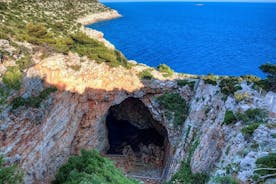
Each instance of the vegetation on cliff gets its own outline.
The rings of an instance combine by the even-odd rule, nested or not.
[[[276,176],[276,153],[271,153],[266,156],[260,158],[256,160],[257,169],[255,169],[255,180],[257,180],[257,182],[262,182],[266,180],[268,178],[272,178]]]
[[[106,62],[112,66],[116,66],[120,65],[127,66],[127,59],[118,51],[107,48],[103,43],[89,37],[80,31],[81,25],[76,22],[76,19],[87,14],[110,10],[108,8],[94,0],[70,1],[60,1],[54,2],[49,0],[43,1],[34,1],[14,0],[7,3],[1,1],[0,6],[1,11],[0,18],[0,27],[1,31],[0,35],[0,39],[6,39],[13,43],[18,48],[19,52],[24,52],[20,58],[13,58],[20,67],[21,69],[25,69],[31,65],[30,58],[31,51],[21,46],[20,47],[14,42],[18,41],[22,42],[26,41],[38,47],[36,49],[42,51],[44,56],[57,52],[66,54],[70,51],[78,53],[82,56],[86,56],[98,62]],[[3,53],[7,57],[14,57]]]
[[[272,64],[268,63],[266,64],[264,64],[260,66],[260,68],[263,72],[267,74],[267,79],[258,81],[257,80],[256,85],[258,85],[263,88],[267,90],[270,90],[276,92],[276,64]]]
[[[16,165],[9,166],[5,165],[5,163],[3,157],[0,156],[0,184],[21,184],[23,181],[23,176],[22,172],[18,169]]]
[[[165,93],[157,98],[157,100],[158,102],[165,111],[165,114],[168,119],[173,121],[174,125],[182,125],[184,122],[187,116],[188,112],[188,105],[187,105],[185,100],[177,93]]]
[[[73,156],[69,158],[68,162],[61,167],[56,175],[56,179],[51,183],[56,184],[68,184],[79,183],[108,184],[137,184],[139,183],[131,179],[125,177],[122,172],[115,168],[113,162],[100,156],[98,152],[94,150],[88,151],[82,150],[80,156]]]

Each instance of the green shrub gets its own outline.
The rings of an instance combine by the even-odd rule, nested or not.
[[[73,47],[73,43],[74,43],[72,39],[70,37],[67,37],[63,38],[58,38],[56,39],[54,44],[52,44],[53,47],[56,52],[58,52],[62,53],[67,54],[72,47]]]
[[[220,81],[219,87],[221,88],[221,92],[225,95],[227,96],[232,95],[234,95],[235,92],[242,89],[239,83],[238,79],[237,79],[233,77],[228,77],[230,78],[225,78]]]
[[[230,176],[217,176],[216,178],[215,176],[214,182],[217,184],[239,184],[239,182],[234,178]]]
[[[113,50],[108,48],[102,43],[96,40],[89,37],[85,34],[81,32],[78,32],[70,36],[73,39],[74,43],[72,47],[72,50],[76,52],[82,56],[88,56],[88,58],[95,60],[100,63],[105,62],[111,66],[114,67],[121,65],[128,68],[130,66],[129,65],[126,58],[125,58],[123,54],[116,50]]]
[[[150,80],[154,78],[154,77],[151,73],[151,69],[146,69],[138,73],[138,77],[142,80]]]
[[[9,94],[9,90],[5,88],[1,87],[0,88],[0,105],[4,104],[7,99],[7,98]]]
[[[259,126],[261,123],[254,123],[249,125],[248,125],[243,128],[242,128],[241,132],[245,135],[247,135],[251,136],[254,132]]]
[[[4,163],[3,157],[0,156],[0,184],[19,184],[23,183],[23,173],[18,169],[16,165],[10,166],[5,166]]]
[[[169,77],[172,76],[174,72],[168,65],[164,64],[160,64],[157,68],[158,71],[162,73],[163,73],[164,78],[165,77]]]
[[[117,169],[111,161],[105,158],[101,157],[97,151],[93,150],[90,151],[82,150],[80,156],[71,156],[66,164],[60,167],[56,175],[56,179],[51,183],[56,184],[82,183],[105,184],[138,184],[138,182],[127,178],[123,175],[121,171]]]
[[[173,121],[175,125],[182,125],[187,117],[188,111],[188,107],[185,100],[177,93],[166,93],[158,97],[157,98],[158,103],[162,106],[161,107],[165,109],[165,113],[168,119],[174,120]]]
[[[173,184],[177,183],[186,184],[203,184],[207,183],[208,179],[208,175],[204,173],[192,173],[191,169],[189,164],[185,162],[182,162],[180,168],[174,176],[172,177],[171,181],[166,184]]]
[[[259,77],[252,75],[244,75],[246,76],[241,76],[241,78],[249,83],[253,83],[257,82],[261,80]]]
[[[254,172],[257,176],[257,180],[265,181],[267,178],[271,177],[275,177],[276,171],[275,172],[276,166],[276,153],[270,153],[270,154],[264,157],[262,157],[256,160],[256,164],[258,169]],[[262,168],[264,169],[259,169]],[[262,176],[262,180],[261,178]]]
[[[276,64],[272,64],[268,63],[266,64],[264,64],[259,67],[263,72],[267,74],[267,79],[262,81],[262,87],[266,87],[263,89],[268,90],[270,90],[276,92]]]
[[[178,86],[184,86],[188,85],[191,89],[194,89],[195,81],[181,80],[176,80]]]
[[[38,95],[40,96],[32,96],[28,98],[25,99],[21,97],[17,97],[14,99],[13,100],[11,104],[13,109],[16,109],[21,106],[31,107],[35,108],[39,108],[42,101],[46,99],[51,93],[56,91],[57,89],[54,87],[50,87],[45,89]]]
[[[38,38],[42,38],[46,36],[47,32],[47,28],[43,25],[39,23],[37,24],[38,23],[33,24],[35,23],[29,23],[26,25],[27,33],[31,36],[33,36]]]
[[[233,111],[227,110],[225,114],[224,120],[223,124],[226,124],[227,125],[235,123],[237,120],[237,119],[234,114]]]
[[[202,78],[206,84],[210,84],[216,86],[217,84],[217,77],[212,74],[207,74],[209,75],[205,76]]]
[[[237,113],[237,119],[244,122],[244,123],[261,122],[266,121],[264,120],[268,117],[268,113],[265,109],[255,108],[253,109],[249,109],[247,110],[243,113]]]
[[[27,55],[23,57],[16,61],[16,64],[20,67],[18,68],[22,71],[30,67],[31,67],[32,63],[33,65],[31,58],[31,56],[29,55]]]
[[[10,89],[19,90],[21,86],[21,84],[22,74],[18,68],[13,66],[14,67],[8,67],[7,70],[3,76],[3,81],[6,86]]]

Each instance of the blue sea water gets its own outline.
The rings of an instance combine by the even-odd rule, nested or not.
[[[236,76],[248,74],[253,74],[264,78],[264,74],[257,67],[265,62],[276,63],[276,3],[204,3],[204,6],[198,6],[194,3],[174,2],[151,2],[143,3],[106,3],[106,5],[119,11],[123,16],[122,18],[101,22],[87,26],[102,31],[107,39],[111,42],[130,59],[155,67],[164,62],[178,72],[196,74],[207,74],[211,73],[219,75],[232,75]]]

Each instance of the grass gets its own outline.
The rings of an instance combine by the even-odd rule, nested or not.
[[[32,96],[25,99],[21,97],[18,97],[14,98],[11,104],[13,109],[16,109],[21,106],[37,108],[39,108],[42,101],[46,99],[49,95],[57,90],[55,87],[51,87],[43,90],[39,95],[40,96]]]
[[[174,72],[168,65],[164,64],[160,64],[157,68],[158,71],[162,73],[164,77],[168,77],[172,76]]]
[[[3,76],[3,83],[10,89],[19,90],[21,86],[21,82],[22,78],[23,77],[21,72],[17,67],[13,66],[12,67],[8,67],[7,70]]]
[[[225,115],[224,119],[223,124],[230,125],[228,124],[232,124],[238,121],[237,120],[237,119],[234,114],[233,111],[227,110],[225,114]]]
[[[187,105],[185,100],[177,93],[166,93],[162,95],[158,97],[157,96],[157,101],[165,111],[165,113],[166,117],[170,120],[173,120],[175,126],[176,125],[182,125],[187,117],[188,111],[188,105]]]
[[[150,80],[154,78],[154,77],[151,73],[152,70],[150,69],[146,69],[138,73],[138,77],[142,80]]]
[[[124,176],[123,173],[114,166],[113,162],[105,158],[101,157],[97,151],[93,150],[90,151],[82,150],[81,155],[77,156],[71,156],[66,164],[60,167],[56,175],[56,179],[51,183],[56,184],[82,183],[105,184],[139,184],[134,180],[130,179]]]

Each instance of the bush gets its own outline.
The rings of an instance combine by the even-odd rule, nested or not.
[[[19,184],[23,183],[23,173],[18,169],[16,165],[10,166],[5,166],[4,163],[3,157],[0,156],[0,184]]]
[[[235,92],[234,97],[237,102],[245,101],[249,101],[250,98],[248,92],[244,92],[246,93],[236,93]]]
[[[154,78],[155,77],[151,74],[151,70],[150,69],[146,69],[138,73],[138,77],[142,80],[150,80]]]
[[[57,89],[54,87],[50,87],[45,89],[38,95],[40,96],[32,96],[28,98],[25,99],[21,97],[17,97],[14,99],[13,100],[11,104],[13,109],[16,109],[21,106],[31,107],[35,108],[39,108],[42,101],[46,99],[51,93],[56,91]]]
[[[249,109],[247,110],[243,113],[238,113],[237,115],[237,119],[244,122],[244,123],[261,122],[265,121],[265,120],[268,116],[268,112],[266,110],[258,108],[254,108],[256,109]]]
[[[186,184],[203,184],[207,183],[208,179],[208,175],[204,173],[192,173],[190,166],[187,162],[182,162],[179,170],[172,178],[170,182],[166,183],[169,184],[173,184],[177,183]]]
[[[234,114],[233,111],[227,110],[225,114],[224,120],[223,124],[226,124],[227,125],[235,123],[237,120],[237,119]]]
[[[164,64],[160,64],[157,68],[158,71],[162,73],[163,73],[164,78],[165,77],[169,77],[172,76],[174,72],[168,65]]]
[[[270,153],[270,154],[264,157],[262,157],[256,160],[257,169],[258,168],[264,168],[262,169],[257,170],[253,173],[257,174],[257,177],[259,180],[265,180],[270,177],[275,177],[276,171],[275,172],[276,166],[276,153]],[[262,176],[262,179],[261,178]]]
[[[266,64],[264,64],[259,67],[263,72],[267,74],[267,79],[265,80],[266,82],[263,81],[263,83],[266,83],[265,87],[266,90],[270,90],[276,92],[276,64],[272,64],[268,63]]]
[[[55,44],[52,44],[52,47],[53,45],[55,51],[58,52],[62,53],[67,54],[72,47],[73,47],[73,43],[74,43],[72,39],[70,37],[66,37],[64,38],[58,38],[55,40]]]
[[[127,178],[122,174],[122,172],[117,169],[111,161],[104,158],[99,155],[99,153],[94,150],[88,151],[82,150],[80,156],[71,156],[66,164],[63,165],[58,171],[56,175],[56,179],[52,182],[53,184],[78,183],[83,183],[104,184],[139,184],[135,181]]]
[[[177,125],[182,125],[187,117],[188,109],[188,107],[185,100],[178,94],[176,93],[166,93],[161,96],[157,97],[157,100],[161,107],[165,109],[165,113],[168,119],[174,120],[173,121],[176,126]]]
[[[181,80],[176,80],[178,86],[184,86],[188,85],[191,89],[194,89],[195,81]]]
[[[31,58],[31,56],[29,55],[27,55],[23,57],[16,61],[16,64],[20,67],[18,68],[22,71],[30,67],[31,67],[32,63],[33,65]]]
[[[208,74],[208,75],[203,77],[203,79],[206,84],[210,84],[216,86],[217,84],[217,77],[212,74]]]
[[[3,76],[3,81],[6,86],[10,89],[19,90],[21,86],[21,84],[22,74],[18,68],[13,66],[14,67],[8,67],[7,70]]]
[[[27,33],[31,36],[39,38],[42,38],[46,36],[47,32],[47,28],[43,25],[39,23],[38,24],[30,23],[26,25]]]
[[[252,75],[244,75],[246,76],[241,76],[241,78],[249,83],[253,83],[257,82],[261,80],[259,77]]]
[[[246,126],[247,127],[242,128],[241,132],[245,135],[251,136],[254,132],[259,126],[261,123],[255,123],[251,124]]]
[[[227,78],[225,78],[221,80],[219,86],[221,89],[221,91],[224,95],[228,96],[230,95],[234,95],[235,92],[242,89],[239,83],[238,79],[231,77]]]
[[[72,40],[73,38],[74,43],[72,47],[72,50],[76,52],[82,56],[88,56],[88,58],[95,60],[100,63],[105,62],[111,66],[114,67],[121,65],[128,68],[130,66],[129,65],[126,58],[125,58],[123,54],[116,50],[113,50],[108,48],[102,43],[96,40],[89,37],[85,34],[81,32],[79,32],[72,35],[71,36]]]

